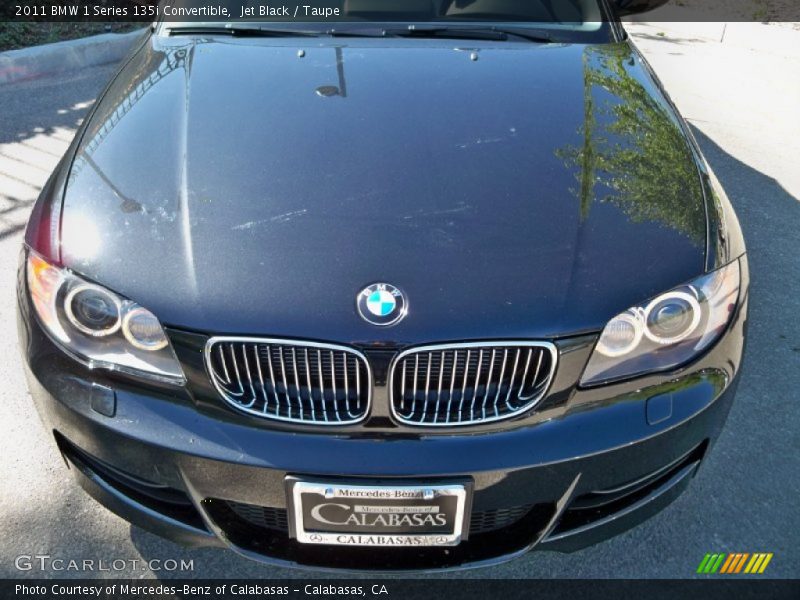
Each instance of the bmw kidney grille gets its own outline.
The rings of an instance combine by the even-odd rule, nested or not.
[[[388,383],[392,416],[398,421],[411,426],[438,427],[474,425],[513,417],[531,409],[545,396],[555,370],[557,351],[550,343],[520,341],[431,345],[409,349],[399,353],[390,366]],[[240,338],[212,338],[206,346],[206,364],[213,383],[224,399],[235,408],[263,418],[315,425],[343,425],[357,423],[367,416],[371,403],[372,376],[368,361],[362,353],[350,347],[288,340]]]
[[[206,364],[213,383],[224,399],[235,408],[260,417],[284,421],[322,425],[339,425],[356,423],[367,415],[371,396],[371,375],[366,358],[356,350],[334,345],[271,339],[212,338],[206,346]]]
[[[555,369],[556,351],[553,344],[521,342],[517,343],[453,344],[421,347],[404,351],[396,359],[391,372],[391,406],[394,417],[405,424],[421,426],[454,426],[478,424],[512,417],[530,409],[544,397]]]

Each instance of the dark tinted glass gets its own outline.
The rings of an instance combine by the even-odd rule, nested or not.
[[[300,4],[267,3],[250,0],[219,0],[215,5],[227,8],[232,19],[247,18],[268,21],[293,21],[400,22],[424,22],[449,21],[522,23],[526,22],[545,23],[576,23],[603,21],[598,0],[305,0]],[[162,4],[177,8],[199,7],[201,3],[191,0],[167,0]]]

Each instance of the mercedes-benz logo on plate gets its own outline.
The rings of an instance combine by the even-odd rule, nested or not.
[[[380,326],[387,326],[395,324],[404,318],[407,313],[408,305],[406,298],[399,288],[387,283],[374,283],[364,288],[357,296],[357,305],[360,316],[369,323]]]

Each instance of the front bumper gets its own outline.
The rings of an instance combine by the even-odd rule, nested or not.
[[[663,508],[679,495],[720,433],[733,399],[740,370],[746,322],[747,290],[745,274],[739,307],[726,334],[708,353],[692,364],[676,371],[586,390],[571,387],[560,405],[543,408],[534,422],[524,421],[513,428],[455,433],[363,431],[309,433],[253,426],[236,415],[199,410],[188,391],[141,382],[82,367],[55,347],[32,316],[24,293],[19,294],[19,327],[30,390],[42,420],[53,433],[83,488],[108,508],[137,525],[181,543],[199,546],[226,546],[250,558],[286,566],[357,569],[430,569],[489,564],[515,557],[534,548],[573,551],[626,530]],[[300,544],[288,537],[284,480],[290,475],[312,478],[345,478],[358,481],[393,480],[435,481],[451,477],[469,478],[473,483],[471,535],[457,547],[416,549],[338,548],[334,554],[327,548]],[[575,355],[560,364],[584,365],[592,345],[576,345],[569,350]],[[107,405],[96,400],[113,398],[113,417]]]

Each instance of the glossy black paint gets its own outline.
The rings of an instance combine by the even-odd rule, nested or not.
[[[739,379],[749,303],[749,277],[742,233],[729,202],[660,84],[641,56],[610,24],[607,42],[551,44],[411,39],[234,39],[210,36],[147,36],[105,92],[40,196],[26,234],[27,246],[152,310],[162,321],[188,381],[184,387],[85,368],[53,344],[33,315],[22,267],[18,284],[19,330],[31,395],[82,485],[103,503],[137,524],[188,544],[229,546],[246,556],[279,564],[371,568],[432,568],[485,564],[511,558],[537,545],[570,551],[624,530],[662,508],[681,492],[723,426]],[[259,545],[226,523],[219,500],[286,508],[283,484],[286,474],[369,479],[467,477],[473,481],[475,511],[535,503],[528,522],[502,538],[477,538],[448,557],[434,551],[402,556],[356,550],[337,559],[278,535]],[[535,410],[513,419],[462,430],[421,430],[400,425],[389,416],[385,371],[394,354],[409,344],[488,339],[549,339],[558,346],[558,368],[546,398]],[[201,350],[211,334],[240,334],[313,339],[355,345],[367,355],[376,378],[369,419],[334,431],[277,423],[235,412],[222,403],[205,372]],[[583,390],[577,384],[606,320],[634,304],[738,258],[743,271],[739,302],[728,331],[705,354],[679,369]],[[569,529],[566,514],[595,492],[629,484],[689,455],[688,461],[610,517]],[[355,297],[365,285],[381,279],[403,288],[412,309],[397,326],[378,328],[358,318]],[[91,460],[167,489],[186,502],[180,510],[153,505],[92,467]]]
[[[718,437],[732,402],[740,375],[749,299],[749,275],[743,259],[743,294],[729,330],[708,353],[680,370],[582,390],[576,385],[591,347],[581,343],[561,345],[559,376],[563,389],[559,401],[507,430],[451,433],[423,431],[345,430],[337,433],[285,431],[269,426],[262,428],[229,412],[230,418],[197,409],[191,390],[140,382],[102,371],[91,371],[67,357],[40,328],[27,298],[24,281],[20,281],[18,325],[31,395],[47,428],[57,433],[60,446],[82,486],[111,510],[147,529],[188,545],[227,546],[249,558],[281,565],[370,569],[427,569],[490,564],[515,557],[533,547],[570,552],[630,528],[675,500],[697,468],[696,463],[622,512],[574,530],[560,526],[548,529],[558,499],[564,499],[566,510],[589,493],[630,483],[697,449],[700,459]],[[501,537],[479,537],[451,556],[432,553],[398,555],[377,550],[339,551],[334,562],[328,552],[302,547],[286,537],[246,538],[225,528],[209,498],[228,499],[257,505],[285,507],[284,480],[286,475],[380,479],[410,478],[434,481],[442,477],[467,476],[474,482],[473,510],[482,511],[524,504],[541,506],[540,516]],[[184,493],[196,511],[186,518],[136,497],[81,463],[71,445],[125,473]],[[112,419],[92,409],[91,389],[98,384],[115,391],[118,409]],[[648,403],[668,397],[671,414],[658,422],[648,421]]]
[[[151,309],[165,324],[184,329],[365,342],[374,340],[404,343],[451,339],[505,337],[554,337],[599,330],[610,317],[629,306],[702,273],[706,265],[706,208],[698,164],[681,122],[638,55],[627,43],[546,45],[505,42],[398,40],[316,41],[301,47],[294,41],[151,37],[112,84],[83,132],[63,199],[61,258],[66,265]],[[354,294],[377,278],[403,287],[413,312],[398,326],[379,332],[357,316]],[[340,77],[346,79],[347,96],[320,97],[315,89]],[[476,49],[481,59],[470,61],[467,47]]]

